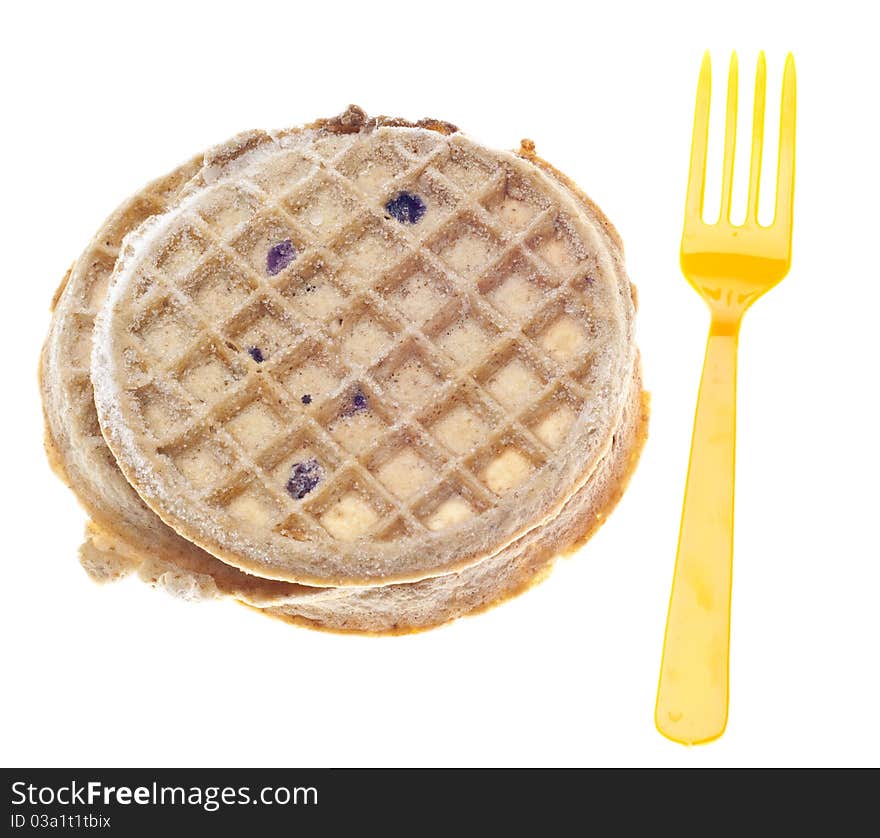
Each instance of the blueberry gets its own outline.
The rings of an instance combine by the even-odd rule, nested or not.
[[[352,413],[363,411],[368,409],[368,401],[366,395],[361,390],[357,390],[354,395],[352,401]]]
[[[310,394],[304,394],[301,398],[302,403],[306,405],[310,404],[312,402],[312,398]]]
[[[416,194],[404,191],[399,193],[396,197],[388,201],[385,206],[387,212],[400,223],[415,224],[419,222],[426,213],[427,207],[423,199]]]
[[[247,352],[254,361],[258,363],[262,363],[265,359],[263,354],[260,348],[255,346],[247,348]]]
[[[301,499],[315,488],[323,477],[323,470],[316,459],[311,458],[303,462],[298,462],[293,465],[290,476],[286,484],[286,490],[295,499]]]
[[[276,244],[269,249],[266,262],[266,270],[268,275],[273,276],[279,273],[287,267],[293,261],[297,254],[296,248],[289,238]]]

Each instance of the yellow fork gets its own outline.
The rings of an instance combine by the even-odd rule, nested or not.
[[[736,134],[738,67],[735,52],[729,67],[720,218],[714,225],[702,221],[711,87],[711,65],[708,51],[704,56],[698,84],[687,195],[681,249],[681,265],[684,276],[709,305],[711,321],[697,403],[675,569],[667,621],[655,715],[658,732],[679,743],[692,744],[711,741],[722,735],[727,722],[731,584],[732,572],[735,451],[736,365],[738,336],[742,317],[754,301],[784,278],[790,267],[795,150],[796,81],[793,55],[787,55],[782,88],[775,215],[771,226],[761,226],[758,221],[766,78],[765,54],[761,53],[757,63],[747,216],[744,225],[734,226],[730,221]]]

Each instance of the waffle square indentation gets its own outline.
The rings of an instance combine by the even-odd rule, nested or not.
[[[380,222],[368,222],[365,226],[355,225],[339,242],[339,251],[341,256],[355,272],[373,274],[399,257],[403,249],[402,243],[387,229]]]
[[[454,228],[446,231],[437,241],[432,244],[432,248],[441,258],[448,265],[463,278],[476,280],[493,259],[501,252],[502,243],[489,228],[472,218],[465,218],[455,224]]]
[[[405,432],[393,436],[384,442],[381,448],[371,459],[369,467],[383,486],[391,493],[402,500],[407,500],[431,483],[438,471],[437,465],[423,446]]]
[[[342,349],[343,360],[352,364],[367,366],[389,349],[394,339],[393,326],[385,322],[384,318],[368,306],[353,317],[352,322],[343,326],[343,331],[339,338]]]
[[[344,368],[318,342],[308,341],[287,359],[282,367],[274,373],[293,401],[304,409],[315,410],[332,394],[336,391],[346,376]]]
[[[305,249],[306,245],[299,235],[283,217],[273,212],[266,212],[256,219],[238,236],[232,241],[232,246],[253,269],[257,277],[268,279],[285,270],[291,270],[290,265],[294,265]],[[275,263],[269,252],[278,247],[292,248],[292,257],[286,267],[279,267],[283,262]]]
[[[338,183],[327,175],[321,174],[307,182],[285,199],[285,206],[296,218],[300,225],[319,240],[325,243],[329,242],[336,231],[350,222],[357,211],[357,203],[354,197]]]
[[[457,455],[463,455],[483,443],[489,435],[492,427],[492,420],[477,402],[470,398],[458,394],[443,407],[438,417],[430,421],[429,428],[432,435],[449,450]]]
[[[249,221],[257,214],[260,204],[258,196],[251,190],[227,184],[216,188],[209,193],[200,207],[200,214],[205,221],[217,234],[222,239],[226,239],[236,230]]]
[[[331,436],[345,449],[354,454],[361,454],[376,445],[387,433],[388,423],[378,405],[378,397],[363,386],[356,385],[333,401],[328,403],[321,413],[321,418]]]
[[[199,490],[211,488],[230,476],[235,461],[229,451],[215,437],[201,437],[171,450],[165,449],[159,451],[169,457],[182,476],[195,488]]]
[[[210,259],[194,271],[182,289],[189,295],[211,323],[219,324],[223,321],[246,301],[252,290],[252,285],[249,279],[228,259],[218,256]]]
[[[308,508],[310,513],[333,538],[345,542],[353,541],[366,535],[389,511],[387,504],[371,489],[365,485],[357,474],[346,474],[339,477],[334,485],[325,490],[320,498],[310,504]]]
[[[470,150],[454,145],[450,149],[449,157],[438,166],[443,175],[455,184],[466,193],[476,191],[488,181],[492,174],[492,165]]]
[[[174,281],[186,275],[199,261],[208,249],[208,244],[202,233],[190,226],[185,225],[171,236],[168,243],[156,258],[156,266],[165,276]]]
[[[364,147],[360,146],[351,151],[335,164],[337,170],[351,181],[369,199],[377,200],[387,189],[388,182],[404,172],[410,164],[388,145],[375,144]]]
[[[494,493],[500,496],[520,486],[529,476],[536,466],[519,448],[508,446],[486,458],[480,470],[480,476],[487,487]]]
[[[521,258],[505,259],[503,264],[488,277],[480,283],[481,290],[495,309],[514,321],[522,322],[534,314],[553,288],[534,268],[526,259]]]
[[[520,410],[527,405],[532,404],[539,395],[546,382],[544,375],[527,353],[517,346],[513,346],[504,352],[479,373],[478,378],[490,394],[502,405],[512,410]]]
[[[416,506],[415,515],[427,529],[437,532],[457,525],[473,517],[481,511],[481,506],[474,498],[470,491],[455,479],[449,479],[433,491],[425,501]]]
[[[384,296],[411,322],[420,326],[435,316],[451,298],[453,292],[445,280],[431,269],[416,260],[401,272],[401,278]]]
[[[294,149],[273,156],[270,163],[260,166],[253,180],[262,188],[275,195],[284,194],[305,177],[316,167],[315,163],[300,151]]]
[[[498,336],[498,331],[496,327],[474,312],[463,307],[457,307],[447,312],[444,322],[437,324],[433,331],[433,340],[438,346],[455,360],[457,364],[470,366],[479,364],[491,351]]]
[[[546,229],[535,234],[529,241],[529,245],[548,265],[560,270],[570,270],[582,260],[586,255],[581,244],[576,243],[578,238],[573,234],[570,222],[561,215],[555,222]]]
[[[391,403],[395,403],[405,409],[409,406],[420,406],[436,397],[438,389],[443,385],[446,379],[443,373],[415,341],[410,340],[389,356],[374,373],[376,382],[381,386],[384,393]]]
[[[226,331],[241,351],[254,356],[254,350],[259,350],[259,355],[265,361],[281,355],[297,342],[302,330],[301,325],[293,320],[287,312],[274,301],[266,299],[256,301],[244,309]]]
[[[179,354],[185,347],[195,331],[194,326],[185,312],[173,301],[166,299],[146,312],[137,322],[133,329],[134,333],[138,336],[147,350],[157,359],[164,360]]]
[[[225,500],[224,506],[230,515],[253,528],[270,529],[275,525],[283,514],[283,508],[272,496],[268,495],[263,487],[257,484],[249,486]]]
[[[283,428],[283,421],[266,395],[260,393],[233,412],[226,420],[226,428],[249,453],[261,450],[274,441]]]
[[[150,384],[137,390],[134,395],[137,409],[148,431],[157,439],[163,439],[174,429],[187,420],[191,415],[191,409],[180,397],[169,389],[154,384]]]
[[[502,227],[518,232],[524,229],[549,205],[549,201],[517,173],[508,170],[500,186],[483,199],[483,205]]]
[[[213,343],[207,343],[191,352],[186,365],[178,374],[178,379],[185,390],[198,401],[203,403],[214,404],[226,395],[234,384],[244,376],[243,370],[234,368],[226,361],[221,352]]]
[[[563,388],[557,388],[546,401],[535,409],[526,424],[535,436],[550,449],[555,450],[561,447],[578,414],[576,400]]]
[[[282,295],[296,313],[315,320],[324,321],[339,312],[345,303],[347,295],[334,280],[331,272],[321,260],[315,259],[297,265],[288,280],[279,289]]]

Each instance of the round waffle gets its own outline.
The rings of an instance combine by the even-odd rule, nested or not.
[[[255,605],[284,601],[304,590],[299,586],[251,576],[214,558],[167,527],[143,502],[122,475],[100,432],[89,375],[93,321],[105,298],[110,277],[123,237],[150,216],[165,210],[187,180],[199,170],[201,156],[149,184],[113,211],[67,274],[53,301],[53,318],[41,357],[40,382],[46,425],[46,447],[52,467],[73,490],[92,517],[80,555],[83,566],[98,581],[112,580],[135,569],[145,579],[187,597],[222,595],[236,596]]]
[[[215,150],[172,208],[148,220],[124,245],[106,303],[97,321],[91,371],[101,428],[125,475],[151,508],[176,530],[226,562],[263,576],[323,586],[385,584],[451,574],[496,555],[554,519],[609,455],[638,373],[632,326],[634,307],[616,235],[594,206],[525,147],[520,156],[487,150],[442,123],[418,126],[367,118],[352,108],[341,118],[274,135],[253,131]]]

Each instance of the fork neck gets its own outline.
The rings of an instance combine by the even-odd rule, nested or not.
[[[737,338],[739,333],[744,311],[735,312],[725,311],[719,311],[713,308],[711,311],[711,320],[709,333],[709,337],[730,337]]]

